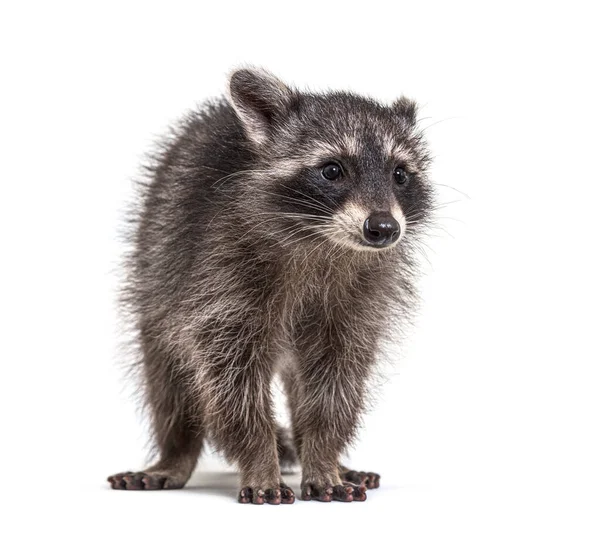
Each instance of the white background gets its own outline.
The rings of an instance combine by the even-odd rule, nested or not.
[[[207,3],[94,2],[3,2],[0,11],[0,179],[2,362],[2,528],[7,537],[255,536],[310,537],[375,535],[385,537],[600,537],[600,504],[598,210],[600,204],[598,30],[592,2],[338,2],[214,2]],[[119,492],[109,490],[106,475],[143,465],[145,432],[119,365],[114,273],[121,250],[117,233],[140,159],[165,127],[196,102],[223,92],[226,72],[242,63],[260,64],[301,87],[353,89],[388,101],[404,93],[423,103],[423,121],[436,161],[431,175],[447,205],[440,210],[439,230],[430,239],[422,289],[424,304],[414,332],[387,372],[375,406],[349,461],[382,474],[382,487],[361,504],[298,502],[291,506],[241,506],[235,503],[237,479],[211,454],[200,465],[189,490],[165,492]]]

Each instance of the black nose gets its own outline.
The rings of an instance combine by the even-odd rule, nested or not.
[[[376,212],[367,218],[364,224],[363,231],[365,240],[371,245],[377,247],[382,247],[387,246],[395,242],[400,237],[400,225],[396,219],[388,212]]]

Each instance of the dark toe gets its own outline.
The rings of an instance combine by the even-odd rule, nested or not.
[[[333,498],[333,487],[328,486],[320,488],[314,489],[313,490],[315,494],[317,496],[312,498],[324,502],[331,502]]]
[[[160,490],[166,488],[170,488],[167,486],[167,478],[165,477],[150,475],[146,474],[142,474],[141,482],[143,483],[145,490]]]
[[[261,489],[254,489],[253,492],[252,503],[258,505],[263,505],[265,502],[265,497],[266,497],[265,493],[266,492]]]
[[[366,491],[367,489],[366,485],[360,484],[358,485],[350,483],[345,483],[344,486],[351,489],[352,493],[353,501],[365,501],[367,497]]]
[[[252,502],[253,496],[252,489],[248,487],[246,487],[241,489],[239,494],[238,497],[238,502],[241,503],[247,504]]]
[[[349,502],[353,501],[353,496],[354,488],[348,484],[344,485],[337,485],[333,487],[333,499],[344,502]]]
[[[115,474],[107,478],[107,479],[111,485],[112,489],[123,490],[127,488],[127,484],[124,478],[127,474],[131,474],[134,472],[125,472],[123,473]]]
[[[294,503],[295,499],[295,495],[293,491],[286,484],[282,483],[280,484],[281,494],[281,503],[284,504],[290,504]]]
[[[374,489],[379,488],[380,484],[380,475],[375,473],[369,472],[367,475],[367,480],[366,478],[365,484],[368,489]]]
[[[306,501],[311,500],[316,500],[324,502],[331,502],[333,498],[333,487],[328,485],[320,486],[312,484],[307,484],[302,489],[302,499]]]
[[[126,485],[126,490],[144,490],[145,486],[142,480],[145,474],[141,473],[129,473],[124,475],[123,479]]]
[[[301,499],[305,501],[308,501],[312,499],[312,490],[310,486],[307,485],[302,487],[301,492]]]
[[[278,487],[277,489],[266,489],[265,492],[265,501],[269,504],[273,505],[277,505],[281,504],[282,499],[281,498],[281,491]]]

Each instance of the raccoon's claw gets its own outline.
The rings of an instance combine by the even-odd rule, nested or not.
[[[240,491],[238,497],[238,502],[241,503],[246,504],[250,503],[258,505],[262,505],[265,503],[274,505],[295,503],[295,496],[292,490],[283,483],[281,483],[279,488],[259,489],[261,488],[243,487]]]
[[[240,490],[238,497],[238,502],[246,504],[250,503],[258,505],[263,505],[265,501],[265,492],[261,489],[254,489],[251,487],[245,487]]]
[[[365,485],[359,484],[358,485],[350,482],[344,482],[344,486],[349,486],[353,488],[353,501],[364,501],[368,498],[366,492],[367,488]]]
[[[281,503],[284,504],[290,504],[294,503],[295,499],[295,495],[292,489],[291,489],[286,485],[283,483],[280,484],[281,492]]]
[[[316,500],[324,502],[339,501],[345,502],[360,501],[366,500],[366,487],[363,485],[356,485],[345,481],[343,484],[333,485],[318,485],[314,483],[308,483],[303,486],[302,491],[302,500],[307,501],[312,500]]]
[[[317,500],[325,502],[330,502],[333,498],[333,488],[331,485],[327,486],[321,486],[314,484],[307,483],[302,487],[301,498],[305,501],[313,500]]]
[[[107,479],[113,489],[120,490],[149,490],[178,489],[183,488],[184,484],[171,478],[165,474],[160,474],[141,472],[133,472],[129,471],[109,476]]]

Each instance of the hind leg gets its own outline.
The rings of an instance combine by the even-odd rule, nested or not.
[[[155,350],[148,350],[145,357],[146,397],[150,408],[155,442],[159,455],[158,461],[147,469],[137,472],[130,471],[111,475],[108,479],[113,489],[128,490],[145,490],[178,489],[183,487],[193,472],[202,448],[204,433],[199,406],[193,404],[193,400],[186,392],[183,376],[180,371],[175,371],[167,355],[159,355]]]
[[[178,489],[183,488],[194,470],[201,450],[201,439],[197,437],[182,437],[178,439],[178,447],[162,452],[158,462],[143,471],[137,472],[130,471],[111,475],[108,479],[113,489],[128,490],[147,490]],[[171,431],[170,435],[175,436]]]

